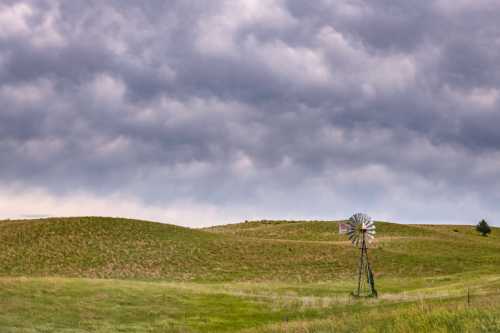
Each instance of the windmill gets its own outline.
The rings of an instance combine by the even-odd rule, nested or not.
[[[376,232],[374,223],[368,215],[360,213],[352,215],[347,223],[348,228],[347,235],[354,245],[360,249],[360,255],[358,271],[358,277],[357,290],[353,292],[353,295],[364,297],[377,297],[377,293],[375,286],[374,277],[368,259],[367,251],[368,245],[374,238]]]

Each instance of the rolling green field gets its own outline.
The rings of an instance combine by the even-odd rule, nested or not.
[[[354,289],[357,252],[338,231],[337,221],[259,221],[201,229],[191,229],[165,224],[125,219],[82,217],[0,222],[0,332],[359,332],[500,332],[500,232],[495,227],[489,237],[481,237],[469,226],[407,225],[377,222],[377,240],[369,251],[380,297],[376,299],[354,299],[348,295]]]

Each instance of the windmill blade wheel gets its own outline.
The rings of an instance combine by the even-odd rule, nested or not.
[[[363,240],[363,236],[367,245],[373,241],[376,233],[375,229],[376,229],[375,225],[371,218],[367,214],[357,213],[352,216],[347,223],[348,225],[348,229],[347,234],[350,241],[356,246],[360,246]]]

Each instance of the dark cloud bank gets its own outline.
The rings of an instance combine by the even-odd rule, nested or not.
[[[472,223],[485,216],[498,226],[500,219],[500,37],[500,4],[496,1],[467,0],[417,1],[245,1],[3,1],[0,7],[0,185],[22,195],[36,191],[62,200],[77,192],[96,200],[119,194],[139,201],[137,215],[152,207],[168,207],[181,213],[158,213],[154,218],[194,225],[229,222],[249,218],[340,218],[359,210],[380,218],[406,222],[441,222]],[[212,209],[210,217],[188,213],[203,207]],[[29,195],[24,206],[29,206],[37,195]]]

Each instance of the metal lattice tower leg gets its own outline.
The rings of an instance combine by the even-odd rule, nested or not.
[[[372,274],[368,259],[365,232],[363,232],[362,236],[359,266],[358,269],[358,281],[357,290],[355,294],[357,296],[363,297],[364,296],[377,296],[377,293],[375,289],[374,282],[373,274]]]

